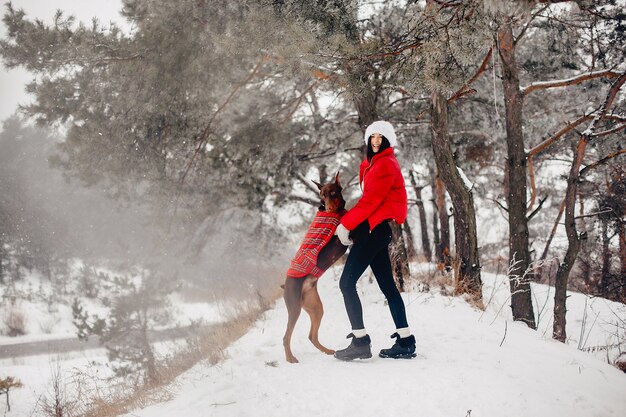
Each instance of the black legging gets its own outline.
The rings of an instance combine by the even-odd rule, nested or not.
[[[381,290],[387,299],[389,308],[397,329],[408,327],[404,302],[394,282],[388,248],[392,238],[392,233],[388,222],[384,222],[374,228],[370,234],[367,220],[356,227],[352,234],[354,243],[350,250],[339,284],[343,297],[349,319],[353,330],[364,329],[362,306],[356,288],[356,284],[366,268],[370,266]]]

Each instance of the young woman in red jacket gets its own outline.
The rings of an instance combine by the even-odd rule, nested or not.
[[[371,340],[364,327],[362,306],[356,288],[356,283],[369,265],[380,288],[387,300],[392,317],[397,330],[391,337],[397,339],[391,349],[381,349],[379,356],[385,358],[415,358],[415,339],[408,326],[404,303],[394,282],[388,248],[392,238],[392,234],[389,222],[403,223],[408,215],[407,197],[404,180],[398,163],[394,155],[394,148],[397,144],[396,135],[392,125],[385,121],[376,121],[367,128],[364,137],[367,148],[367,157],[360,166],[360,182],[363,193],[357,204],[342,217],[340,224],[335,232],[344,245],[353,244],[350,235],[354,238],[354,244],[350,250],[340,281],[340,287],[352,329],[347,338],[352,338],[350,345],[345,349],[336,351],[335,358],[342,360],[364,359],[371,357]]]

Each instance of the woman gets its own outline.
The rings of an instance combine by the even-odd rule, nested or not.
[[[344,245],[351,245],[350,233],[355,242],[350,251],[340,281],[340,286],[352,331],[347,337],[352,339],[350,345],[345,349],[336,351],[335,358],[346,361],[371,357],[371,340],[364,327],[362,306],[356,288],[356,284],[366,268],[370,266],[381,290],[387,299],[390,311],[397,331],[390,337],[397,339],[391,349],[381,349],[379,356],[385,358],[415,358],[415,339],[408,326],[404,303],[394,281],[388,249],[392,234],[389,222],[393,221],[401,225],[405,221],[408,209],[405,183],[398,163],[394,155],[394,148],[397,144],[396,135],[392,125],[385,121],[376,121],[367,128],[364,137],[367,148],[367,157],[360,166],[360,181],[363,194],[355,206],[344,215],[335,233]]]

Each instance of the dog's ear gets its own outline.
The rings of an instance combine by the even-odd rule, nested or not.
[[[340,189],[342,188],[339,178],[339,171],[338,171],[335,177],[335,183]]]
[[[319,183],[313,180],[311,180],[318,188],[321,192],[321,190],[323,186]]]

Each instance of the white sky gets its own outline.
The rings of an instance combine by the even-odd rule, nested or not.
[[[68,15],[74,15],[77,19],[86,23],[90,23],[92,18],[96,17],[103,25],[112,21],[123,25],[124,21],[119,13],[121,6],[121,0],[12,0],[13,8],[25,10],[27,17],[39,18],[47,23],[51,23],[57,9],[61,9]],[[31,100],[25,92],[25,86],[33,77],[22,69],[8,70],[3,64],[0,71],[0,90],[1,94],[0,107],[0,123],[16,111],[18,103],[22,104],[27,103]],[[6,34],[6,28],[0,20],[0,35],[4,38]],[[6,9],[2,1],[1,14],[3,17]]]

